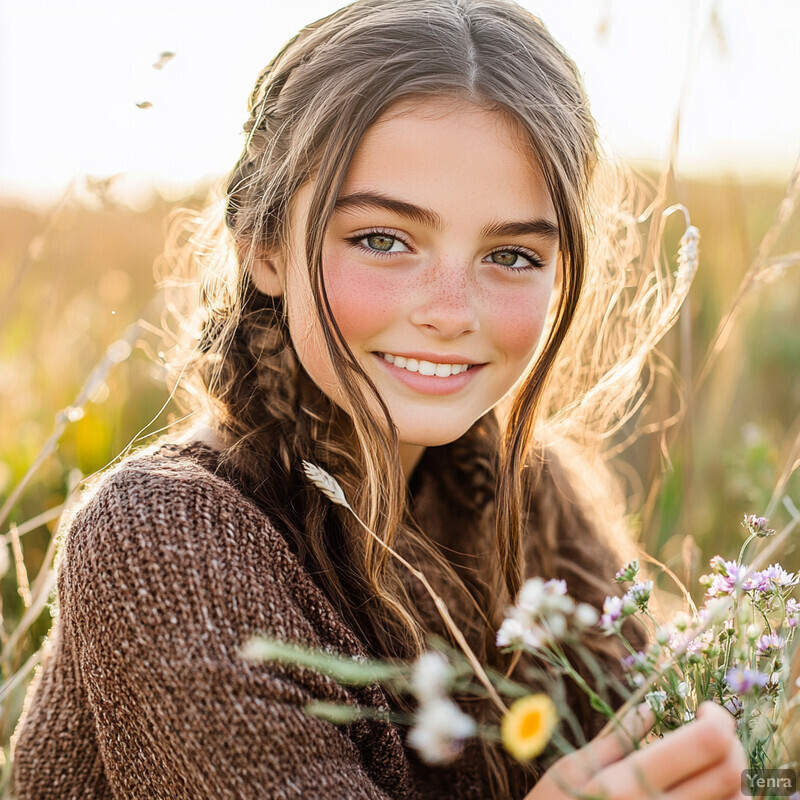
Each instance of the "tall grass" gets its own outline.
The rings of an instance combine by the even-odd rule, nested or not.
[[[154,287],[153,262],[163,248],[166,218],[174,204],[156,196],[147,211],[133,211],[115,201],[113,182],[75,182],[49,213],[9,204],[0,207],[0,237],[5,244],[0,257],[0,528],[0,670],[0,791],[6,796],[10,767],[10,738],[52,621],[53,569],[59,519],[79,495],[81,482],[175,418],[160,369],[160,301]],[[727,180],[661,180],[658,202],[684,204],[702,235],[700,268],[680,320],[658,348],[674,369],[654,371],[648,402],[633,422],[643,432],[615,461],[644,548],[692,585],[712,554],[737,552],[742,534],[738,524],[744,513],[772,513],[775,528],[796,516],[800,498],[798,447],[800,436],[800,230],[796,206],[800,177],[796,171],[785,183]],[[800,570],[800,554],[792,543],[780,558],[787,569]],[[682,229],[679,225],[657,244],[674,254]],[[204,188],[179,203],[193,207],[201,204]]]
[[[14,298],[0,329],[0,389],[3,411],[0,427],[0,511],[6,570],[0,581],[3,688],[0,727],[7,768],[8,746],[41,645],[50,628],[55,534],[60,514],[75,498],[80,481],[174,418],[158,364],[160,308],[155,298],[152,264],[161,249],[169,203],[156,197],[148,211],[136,212],[73,189],[51,217],[17,206],[5,206],[0,217],[0,231],[6,244],[1,271]],[[678,369],[658,375],[643,416],[656,421],[678,414],[679,423],[642,436],[618,459],[618,472],[627,483],[631,509],[638,510],[642,541],[647,551],[691,582],[714,552],[733,553],[743,512],[764,512],[788,459],[789,474],[774,512],[787,517],[800,502],[800,485],[791,452],[800,431],[800,270],[797,266],[800,237],[795,213],[784,201],[785,185],[720,181],[680,181],[670,192],[688,207],[703,236],[701,265],[681,321],[660,346]],[[800,567],[797,550],[792,548],[782,560],[789,570]],[[678,243],[667,240],[663,245],[674,253]],[[197,204],[201,194],[185,200]]]

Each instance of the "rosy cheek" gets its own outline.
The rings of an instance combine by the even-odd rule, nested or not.
[[[333,257],[325,260],[325,283],[333,314],[345,338],[354,341],[366,339],[378,332],[397,312],[400,298],[398,281],[374,266],[367,268],[346,259]]]
[[[487,327],[491,327],[491,335],[497,349],[505,354],[509,360],[520,359],[527,361],[533,353],[540,338],[546,317],[550,293],[549,287],[532,287],[524,290],[523,296],[503,291],[492,295],[487,299],[486,313],[484,317]]]

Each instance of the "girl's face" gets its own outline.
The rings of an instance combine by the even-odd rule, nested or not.
[[[403,466],[408,476],[425,447],[454,441],[506,395],[527,369],[540,339],[554,284],[559,249],[555,210],[527,142],[505,115],[445,97],[397,103],[364,134],[347,173],[324,241],[324,279],[333,314],[353,354],[379,390],[398,430]],[[304,368],[322,391],[345,410],[349,406],[331,365],[313,302],[303,243],[312,183],[299,190],[292,203],[291,240],[281,254],[257,261],[253,271],[257,287],[270,294],[285,293],[291,337]]]

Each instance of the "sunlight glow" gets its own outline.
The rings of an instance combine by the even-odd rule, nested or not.
[[[247,95],[257,74],[282,43],[303,24],[337,9],[340,0],[296,0],[292,3],[181,0],[110,4],[97,0],[63,3],[52,0],[0,1],[0,194],[51,200],[60,195],[73,176],[124,173],[130,190],[155,183],[162,192],[177,193],[195,181],[225,173],[239,156]],[[660,3],[630,0],[525,0],[523,4],[541,16],[582,71],[607,150],[639,165],[664,159],[691,50],[705,34],[682,121],[679,166],[683,172],[787,177],[800,145],[800,52],[790,41],[800,26],[800,4],[791,0],[774,0],[761,4],[740,0],[718,2],[718,24],[708,27],[710,3],[682,0]],[[152,68],[164,50],[177,54],[159,69]]]

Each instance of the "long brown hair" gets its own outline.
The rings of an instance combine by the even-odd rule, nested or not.
[[[212,231],[216,248],[192,254],[204,267],[196,347],[184,370],[225,439],[222,467],[267,510],[342,615],[376,656],[410,658],[420,652],[429,633],[443,634],[412,581],[345,512],[332,506],[303,480],[301,460],[314,462],[336,476],[357,512],[384,542],[404,551],[433,574],[480,657],[502,669],[507,663],[494,647],[494,632],[528,572],[567,579],[570,591],[584,601],[601,606],[619,552],[586,509],[560,461],[534,443],[538,411],[581,300],[587,272],[588,196],[597,159],[596,130],[577,69],[537,18],[508,0],[361,0],[301,30],[262,71],[251,94],[244,152],[227,182],[224,194],[224,225]],[[324,286],[322,243],[346,171],[365,131],[399,99],[452,96],[507,115],[527,137],[552,198],[560,234],[560,283],[543,343],[503,414],[490,411],[457,442],[427,451],[420,467],[440,481],[449,506],[415,501],[401,470],[396,432],[384,402],[350,350],[333,318]],[[350,404],[347,415],[316,388],[299,363],[287,328],[284,300],[257,292],[250,278],[250,260],[261,250],[287,247],[291,198],[313,177],[314,183],[304,240],[314,300],[332,363]],[[447,528],[459,513],[473,534],[458,547],[480,559],[480,570],[446,554],[454,547]],[[507,796],[509,783],[496,767],[495,796]],[[593,645],[613,664],[618,654],[599,640]],[[381,407],[385,419],[374,418],[371,399]]]

